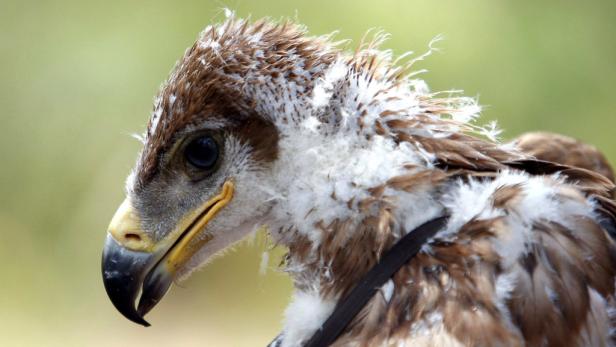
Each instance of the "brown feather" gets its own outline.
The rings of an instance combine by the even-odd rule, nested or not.
[[[563,135],[545,132],[534,132],[524,134],[514,140],[517,147],[523,152],[541,160],[553,162],[569,166],[582,168],[599,173],[614,183],[614,171],[604,155],[595,147],[572,138]]]

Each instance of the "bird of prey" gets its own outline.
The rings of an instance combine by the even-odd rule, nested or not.
[[[220,23],[208,26],[181,58],[157,95],[137,162],[126,183],[126,198],[110,222],[102,261],[103,281],[114,306],[130,320],[147,326],[144,316],[158,303],[174,281],[185,278],[211,258],[261,227],[266,229],[275,243],[289,249],[282,268],[293,278],[295,290],[276,346],[303,346],[320,329],[337,306],[401,239],[417,231],[419,226],[439,218],[445,221],[407,263],[402,264],[374,293],[333,342],[333,346],[609,346],[615,342],[616,312],[614,293],[616,255],[613,237],[616,215],[611,168],[596,149],[559,135],[537,134],[508,143],[498,141],[494,127],[475,122],[480,110],[475,100],[454,94],[433,92],[413,72],[411,58],[394,59],[391,52],[379,48],[383,35],[362,42],[357,50],[348,53],[330,36],[311,37],[298,23],[243,20],[232,15]]]

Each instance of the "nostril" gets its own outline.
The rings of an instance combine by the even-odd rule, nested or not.
[[[128,233],[123,237],[128,240],[141,241],[141,236],[137,234],[133,233]]]

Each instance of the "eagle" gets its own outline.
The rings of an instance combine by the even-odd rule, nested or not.
[[[126,198],[110,221],[102,257],[102,279],[112,303],[127,319],[147,326],[144,316],[160,301],[174,282],[183,280],[219,253],[256,231],[264,228],[275,244],[288,249],[280,267],[293,279],[294,292],[286,312],[282,331],[273,346],[304,346],[359,283],[402,239],[436,218],[444,221],[409,260],[394,270],[349,320],[331,346],[612,346],[616,341],[615,273],[616,269],[614,175],[608,162],[596,148],[564,136],[547,133],[530,133],[510,142],[501,142],[494,124],[480,125],[477,121],[481,108],[476,101],[457,92],[432,92],[412,66],[426,55],[397,57],[380,46],[386,36],[378,33],[360,43],[356,50],[348,51],[330,35],[310,37],[305,27],[291,21],[251,20],[231,16],[205,28],[177,64],[157,95],[136,164],[126,181]]]

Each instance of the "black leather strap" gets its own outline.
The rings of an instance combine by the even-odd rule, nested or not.
[[[335,309],[319,330],[318,329],[303,347],[326,347],[334,342],[353,319],[383,285],[406,263],[418,253],[423,245],[440,230],[445,226],[449,217],[443,216],[431,220],[421,225],[401,238],[359,282],[346,297],[339,301]],[[279,335],[269,346],[277,346],[284,337]]]

